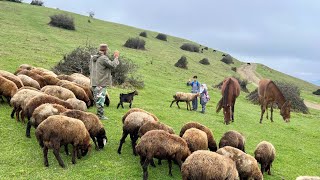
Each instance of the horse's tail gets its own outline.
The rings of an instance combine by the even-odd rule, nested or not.
[[[219,113],[222,108],[222,105],[223,99],[222,97],[218,103],[217,102],[216,113]]]
[[[228,102],[229,88],[231,80],[231,78],[229,78],[226,83],[225,90],[224,88],[223,100],[222,105],[226,107]]]

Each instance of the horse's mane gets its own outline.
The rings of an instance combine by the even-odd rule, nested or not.
[[[223,104],[222,102],[223,107],[226,107],[228,102],[229,88],[231,80],[231,78],[229,78],[226,83],[225,90],[224,88],[223,100]]]

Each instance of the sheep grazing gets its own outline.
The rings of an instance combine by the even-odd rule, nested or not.
[[[136,91],[130,92],[132,93],[125,94],[121,93],[119,97],[120,101],[117,106],[117,110],[121,104],[122,109],[123,108],[124,108],[123,106],[123,102],[130,103],[129,107],[131,108],[133,99],[135,95],[138,95],[138,91],[134,90]]]
[[[36,130],[36,136],[38,141],[40,145],[43,149],[44,160],[44,164],[47,168],[49,165],[47,156],[48,154],[48,149],[53,149],[53,152],[61,167],[65,168],[65,165],[59,154],[59,150],[62,145],[66,146],[71,143],[73,147],[72,156],[72,163],[75,164],[76,162],[75,157],[82,158],[80,157],[86,155],[90,147],[90,136],[83,122],[76,119],[60,115],[54,115],[49,117],[40,124]]]
[[[73,108],[74,109],[76,110],[87,111],[87,107],[85,102],[77,99],[78,98],[69,98],[71,99],[67,99],[66,102],[68,102]]]
[[[273,162],[275,158],[276,152],[274,146],[270,143],[266,141],[261,141],[257,146],[254,152],[255,156],[255,158],[261,165],[261,173],[268,172],[269,175],[271,175],[271,167]]]
[[[60,80],[56,77],[49,75],[46,75],[42,76],[44,79],[47,85],[56,85]]]
[[[297,180],[320,180],[320,177],[318,176],[300,176],[295,179]]]
[[[222,155],[231,159],[236,163],[236,167],[240,177],[240,179],[246,179],[263,180],[263,176],[259,168],[258,163],[255,158],[248,154],[247,154],[240,150],[236,148],[230,146],[226,146],[217,150],[217,153]]]
[[[191,152],[193,152],[199,150],[208,150],[208,139],[206,133],[200,130],[195,128],[191,128],[191,129],[186,130],[182,137],[186,141]]]
[[[41,76],[36,73],[32,72],[28,70],[24,70],[20,71],[17,75],[21,75],[20,74],[26,75],[30,77],[38,82],[41,88],[47,85],[45,79]]]
[[[90,87],[89,87],[75,83],[72,83],[75,85],[83,89],[86,94],[88,97],[90,101],[90,105],[93,106],[94,104],[94,100],[93,93]]]
[[[89,133],[91,138],[93,141],[95,145],[96,150],[103,149],[103,148],[107,142],[107,138],[105,129],[104,129],[103,125],[99,119],[95,114],[78,110],[70,110],[63,113],[62,114],[62,115],[70,117],[81,120],[85,125]],[[98,141],[98,146],[97,144]]]
[[[58,104],[52,104],[46,103],[41,105],[35,109],[30,120],[30,124],[35,128],[37,128],[39,124],[49,117],[50,116],[54,115],[58,115],[68,110],[64,107]],[[26,130],[26,134],[28,134],[30,135],[31,126],[27,126]]]
[[[179,137],[182,137],[186,130],[190,129],[191,128],[195,128],[200,130],[206,133],[208,141],[208,147],[210,150],[211,151],[216,151],[217,149],[217,145],[212,132],[209,128],[199,123],[195,122],[190,122],[186,124],[182,127],[179,135],[181,136]]]
[[[68,75],[58,75],[57,78],[61,80],[64,80],[72,82],[76,79]]]
[[[173,96],[174,100],[172,102],[170,106],[170,108],[175,101],[177,105],[180,110],[180,107],[178,103],[181,102],[186,102],[187,106],[187,110],[192,110],[190,103],[193,100],[200,95],[198,94],[200,93],[190,93],[178,92],[174,95]]]
[[[159,121],[159,119],[153,114],[142,109],[138,108],[131,108],[133,109],[129,109],[126,114],[122,117],[122,122],[123,124],[127,116],[133,112],[143,112],[148,114],[153,117],[155,121]]]
[[[231,146],[237,148],[242,151],[245,152],[245,140],[244,136],[240,134],[240,133],[236,131],[230,130],[225,133],[220,140],[219,144],[219,148],[221,148],[225,146]]]
[[[45,76],[48,75],[53,77],[57,77],[57,75],[53,72],[49,70],[43,68],[37,67],[33,68],[30,70],[30,71],[35,73],[41,76]]]
[[[67,89],[68,89],[73,92],[77,99],[84,101],[86,103],[87,107],[90,107],[91,105],[91,101],[88,96],[86,92],[85,93],[84,89],[70,82],[69,83],[65,83],[60,86],[63,87]],[[60,80],[58,83],[61,82]]]
[[[152,121],[148,121],[150,122],[147,122],[140,127],[138,132],[138,136],[141,137],[147,132],[153,130],[163,130],[171,134],[174,134],[174,132],[172,128],[162,123],[155,121],[156,122]]]
[[[27,86],[35,88],[39,90],[40,88],[40,87],[39,83],[30,77],[22,74],[18,75],[18,76],[21,80],[24,86]]]
[[[74,73],[69,76],[75,79],[71,81],[81,85],[88,87],[90,87],[90,79],[82,74],[78,73]]]
[[[231,159],[211,151],[203,150],[199,150],[192,153],[185,161],[182,165],[181,170],[183,180],[235,180],[239,180],[239,178],[235,163]]]
[[[39,89],[29,86],[24,86],[20,88],[19,87],[18,91],[25,89],[32,90],[40,92],[40,87]]]
[[[18,89],[24,86],[20,78],[9,72],[2,70],[0,70],[0,75],[16,84],[16,85]]]
[[[0,75],[0,96],[1,100],[3,95],[7,100],[8,104],[10,104],[10,99],[15,95],[18,90],[18,89],[15,83],[5,78]]]
[[[122,146],[125,141],[125,140],[129,133],[130,135],[130,137],[132,145],[133,154],[136,155],[135,146],[136,146],[136,142],[138,138],[138,132],[141,126],[147,122],[150,121],[156,121],[153,116],[150,115],[144,112],[131,112],[126,118],[123,124],[123,130],[122,137],[120,140],[119,148],[118,149],[118,153],[121,154],[121,152]]]
[[[72,98],[76,98],[76,97],[73,92],[68,89],[64,88],[60,86],[52,85],[48,85],[44,87],[39,91],[46,93],[44,94],[46,94],[56,97],[62,100],[66,100]]]
[[[182,163],[191,153],[189,149],[185,140],[178,136],[173,134],[170,134],[162,130],[151,130],[141,137],[141,141],[135,148],[140,157],[140,163],[143,169],[143,178],[144,180],[148,179],[148,172],[147,170],[149,163],[153,161],[153,158],[164,159],[168,159],[169,169],[169,175],[172,176],[172,160],[176,161],[181,168]]]
[[[21,64],[19,67],[19,69],[23,69],[30,70],[34,68],[34,67],[28,64]]]

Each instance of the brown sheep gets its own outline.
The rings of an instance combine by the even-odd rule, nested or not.
[[[67,99],[66,102],[70,103],[70,104],[73,108],[74,109],[76,110],[87,111],[87,107],[85,102],[76,98],[69,98],[71,99]]]
[[[185,161],[182,165],[181,171],[183,180],[239,180],[239,178],[235,163],[229,158],[223,156],[214,152],[209,151],[205,150],[198,150],[191,154]]]
[[[40,146],[43,148],[44,160],[44,164],[47,168],[49,165],[47,156],[48,154],[48,149],[53,149],[53,152],[61,167],[65,167],[64,163],[60,156],[59,151],[60,147],[64,145],[72,144],[73,148],[72,155],[72,163],[75,164],[76,162],[75,157],[77,156],[79,158],[86,155],[89,150],[90,146],[90,136],[83,122],[76,119],[64,116],[58,115],[54,115],[49,117],[40,124],[36,130],[36,136]]]
[[[30,77],[22,74],[18,75],[18,76],[21,80],[24,86],[28,86],[38,89],[40,89],[40,87],[39,83]]]
[[[20,88],[19,87],[18,91],[25,89],[33,90],[36,91],[40,92],[40,87],[39,89],[29,86],[24,86]]]
[[[123,130],[122,137],[120,140],[119,148],[118,149],[118,153],[121,154],[121,152],[122,146],[125,141],[125,140],[129,133],[130,135],[130,137],[132,145],[133,154],[136,155],[135,148],[136,142],[138,138],[138,132],[141,126],[147,122],[150,121],[156,121],[153,116],[150,115],[144,112],[131,112],[126,118],[123,125]]]
[[[97,116],[97,115],[94,114],[89,112],[85,112],[78,110],[70,110],[63,113],[62,114],[62,115],[70,117],[81,120],[85,125],[89,133],[91,138],[93,141],[95,145],[96,150],[103,149],[106,143],[107,143],[107,139],[106,132],[103,126],[103,125]],[[98,141],[98,145],[97,143]]]
[[[72,83],[75,85],[83,89],[87,95],[90,100],[91,107],[92,106],[94,105],[94,100],[93,93],[90,87],[84,86],[76,83]]]
[[[138,108],[133,108],[129,110],[128,110],[126,114],[122,117],[122,122],[123,124],[125,120],[128,115],[133,112],[143,112],[148,114],[153,117],[155,121],[159,121],[159,119],[154,115],[153,114],[146,111],[142,109]]]
[[[63,75],[58,75],[57,78],[61,80],[66,80],[71,82],[75,80],[74,78],[68,75],[67,75],[61,74]]]
[[[181,128],[180,135],[180,137],[182,137],[186,130],[187,130],[191,128],[195,128],[200,130],[206,133],[207,134],[208,142],[208,147],[210,151],[216,151],[217,149],[217,145],[212,132],[209,128],[199,123],[195,122],[190,122],[186,124]]]
[[[54,115],[58,115],[68,110],[64,107],[58,104],[53,104],[45,103],[36,108],[33,113],[31,118],[30,123],[34,128],[37,128],[39,124],[49,117],[49,116]],[[26,133],[26,134],[30,134],[31,126],[27,126]]]
[[[148,173],[147,169],[149,164],[154,158],[163,159],[167,159],[169,166],[169,175],[172,176],[172,160],[176,161],[181,169],[182,162],[191,154],[189,149],[185,140],[178,136],[173,134],[170,134],[162,130],[151,130],[141,137],[141,141],[135,148],[140,157],[140,163],[143,169],[143,174],[144,172],[143,178],[144,180],[148,179]]]
[[[24,86],[20,78],[9,72],[2,70],[0,70],[0,75],[16,84],[16,85],[18,89]]]
[[[171,134],[174,134],[174,132],[172,128],[164,124],[159,122],[150,121],[148,122],[147,122],[140,127],[138,132],[138,136],[141,137],[147,132],[151,130],[163,130]]]
[[[244,136],[240,134],[240,133],[236,131],[230,130],[225,133],[220,140],[219,144],[219,148],[221,148],[225,146],[231,146],[237,148],[242,151],[245,152],[245,140]]]
[[[52,85],[48,85],[44,87],[39,91],[46,93],[44,94],[46,94],[56,97],[62,100],[66,100],[72,98],[76,98],[76,97],[73,92],[68,89],[64,88],[60,86]]]
[[[26,106],[25,106],[23,111],[24,113],[27,117],[28,118],[27,129],[30,129],[31,128],[31,124],[30,119],[35,109],[41,105],[46,103],[57,104],[61,105],[68,109],[72,109],[72,106],[68,103],[53,96],[47,95],[39,95],[35,97],[34,97],[27,102]],[[30,133],[26,132],[26,136],[30,138]]]
[[[18,90],[18,89],[15,83],[5,78],[0,75],[0,96],[1,100],[3,95],[7,100],[8,104],[10,104],[10,99],[15,95]]]
[[[53,77],[57,77],[57,75],[53,72],[49,70],[43,68],[37,67],[34,68],[29,71],[39,74],[40,76],[44,76],[48,75]]]
[[[196,93],[188,93],[180,92],[176,92],[175,96],[174,94],[173,97],[174,99],[171,104],[170,107],[172,107],[172,105],[175,101],[177,105],[180,110],[180,106],[177,104],[180,102],[186,102],[187,106],[187,110],[192,110],[190,103],[192,101],[196,98],[200,96],[200,94],[198,93],[194,94]]]
[[[44,78],[47,85],[56,85],[60,80],[56,77],[49,75],[44,75],[43,78]]]
[[[32,72],[28,70],[24,70],[20,71],[17,75],[21,75],[20,74],[26,75],[30,77],[38,82],[41,88],[45,86],[46,84],[47,86],[45,79],[41,76],[36,73]]]
[[[316,176],[300,176],[295,179],[297,180],[320,180],[320,177]]]
[[[198,129],[194,128],[189,128],[191,129],[186,130],[182,137],[186,141],[191,152],[193,152],[199,150],[208,150],[208,141],[207,134],[204,132]]]
[[[271,167],[276,155],[276,152],[274,146],[270,143],[266,141],[261,141],[257,146],[254,152],[255,156],[255,158],[261,165],[261,173],[268,172],[269,175],[271,175]]]
[[[69,76],[75,79],[72,81],[76,83],[90,88],[90,79],[82,74],[78,73],[74,73]]]
[[[247,154],[240,150],[236,148],[230,146],[226,146],[217,150],[217,153],[229,158],[233,160],[236,164],[237,169],[241,180],[249,179],[256,180],[263,180],[263,176],[259,168],[258,163],[255,158],[248,154]]]
[[[34,67],[28,64],[21,64],[19,67],[19,69],[23,69],[30,70],[34,68]]]
[[[84,89],[74,84],[69,82],[70,83],[65,83],[60,86],[63,87],[67,89],[68,89],[73,92],[77,99],[84,101],[86,103],[87,107],[90,107],[91,105],[91,101],[84,90]],[[60,80],[58,83],[61,82]]]

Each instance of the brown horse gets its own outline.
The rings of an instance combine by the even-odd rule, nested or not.
[[[260,80],[258,89],[259,99],[261,106],[261,114],[260,123],[262,123],[263,115],[267,109],[267,120],[268,118],[268,105],[271,104],[271,117],[270,119],[272,123],[273,121],[273,104],[276,103],[280,109],[280,113],[283,118],[284,122],[290,122],[290,114],[291,102],[286,100],[282,93],[279,89],[274,82],[268,79],[264,79]]]
[[[236,100],[240,93],[240,86],[238,82],[235,78],[229,77],[230,78],[226,78],[223,82],[221,90],[222,96],[221,100],[218,102],[216,110],[217,114],[223,107],[224,118],[224,122],[228,125],[228,123],[229,125],[231,118],[233,123],[234,119],[234,107]]]

